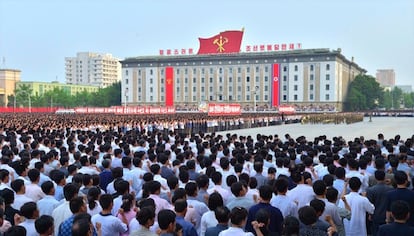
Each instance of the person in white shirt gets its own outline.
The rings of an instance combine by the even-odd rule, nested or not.
[[[230,199],[232,195],[230,191],[222,187],[222,174],[219,172],[214,172],[212,175],[212,179],[214,183],[214,186],[210,189],[207,190],[208,195],[209,194],[213,194],[211,193],[216,192],[220,193],[223,198],[224,204],[228,204],[227,203]]]
[[[201,218],[201,221],[200,236],[204,236],[206,231],[208,227],[214,227],[218,224],[218,220],[217,220],[215,215],[215,211],[217,207],[222,207],[223,205],[223,200],[220,194],[218,193],[214,193],[209,196],[208,203],[208,205],[209,211],[204,213]]]
[[[0,169],[0,182],[1,180],[0,186],[0,190],[2,190],[6,188],[11,189],[9,190],[13,190],[10,188],[10,175],[8,170],[4,169]]]
[[[302,174],[298,172],[296,172],[291,174],[291,177],[293,181],[297,184],[297,186],[291,190],[287,192],[287,195],[292,201],[297,203],[299,209],[304,206],[308,204],[309,204],[309,202],[315,198],[315,194],[312,187],[308,184],[305,184],[305,182],[304,178]]]
[[[26,229],[26,235],[29,236],[37,236],[39,235],[36,230],[35,227],[35,221],[39,216],[39,211],[35,202],[28,202],[23,205],[20,210],[20,214],[24,217],[25,217],[25,219],[22,223],[18,224]]]
[[[38,201],[37,204],[39,211],[40,215],[52,215],[54,209],[56,208],[60,205],[59,201],[56,200],[54,196],[55,194],[55,190],[53,182],[49,181],[45,181],[41,186],[42,191],[44,192],[46,196]]]
[[[125,233],[128,229],[128,222],[122,210],[118,212],[121,216],[122,220],[117,217],[113,216],[111,213],[113,206],[113,197],[109,194],[104,194],[100,197],[99,202],[103,210],[98,214],[94,215],[91,220],[97,231],[96,223],[101,223],[101,228],[102,236],[111,236],[120,235],[121,233]]]
[[[246,232],[243,230],[246,223],[248,213],[247,210],[242,207],[237,207],[233,208],[230,214],[230,217],[231,225],[228,229],[224,230],[219,233],[219,236],[254,236],[254,234],[250,232]]]
[[[344,220],[345,230],[347,236],[356,235],[367,235],[366,224],[366,214],[373,214],[375,209],[374,205],[365,197],[358,194],[362,184],[358,177],[352,177],[349,181],[349,185],[351,192],[345,196],[346,200],[351,208],[352,215],[350,220]]]
[[[78,171],[78,173],[94,175],[95,174],[99,174],[99,170],[98,172],[96,168],[90,166],[89,160],[87,156],[85,155],[80,158],[80,162],[82,166]]]
[[[40,180],[40,171],[36,169],[30,169],[28,173],[28,176],[31,182],[32,183],[28,185],[27,184],[25,193],[27,197],[31,198],[34,202],[36,202],[43,198],[45,195],[41,189],[38,184]]]
[[[294,202],[288,197],[286,195],[288,188],[288,180],[284,178],[280,178],[276,180],[275,185],[277,191],[277,195],[272,198],[270,202],[271,205],[279,209],[282,213],[283,217],[292,216],[298,217],[298,207],[296,203]]]
[[[26,196],[25,195],[25,188],[24,181],[20,179],[19,179],[12,181],[11,186],[12,188],[15,193],[15,198],[13,203],[12,206],[15,209],[20,209],[23,204],[33,201],[32,199]]]
[[[68,183],[70,184],[65,185],[64,189],[65,202],[53,210],[52,215],[52,216],[55,220],[55,226],[54,224],[55,230],[55,235],[58,235],[59,229],[60,224],[68,218],[73,215],[70,209],[69,204],[70,200],[77,196],[79,191],[77,185],[73,183]]]

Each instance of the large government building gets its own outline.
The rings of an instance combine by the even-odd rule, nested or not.
[[[128,58],[122,61],[122,103],[129,106],[144,105],[172,105],[176,107],[196,108],[202,103],[239,103],[245,109],[259,108],[266,109],[283,105],[289,105],[301,109],[312,107],[321,107],[339,111],[343,109],[349,83],[358,75],[367,72],[355,63],[353,59],[349,60],[342,55],[340,50],[318,49],[297,49],[297,50],[230,53],[161,56],[147,56]]]

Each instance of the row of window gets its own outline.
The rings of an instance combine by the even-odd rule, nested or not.
[[[328,84],[325,85],[325,90],[328,91],[330,90],[330,85]],[[314,90],[314,85],[312,84],[310,85],[309,86],[309,90],[312,91]],[[297,91],[298,91],[298,85],[294,85],[294,89],[292,90]],[[283,85],[283,91],[287,91],[287,85]]]
[[[296,94],[293,95],[293,100],[296,101],[298,101],[298,95]],[[309,100],[314,100],[314,94],[310,94],[309,96]],[[325,95],[325,100],[328,100],[326,101],[330,100],[330,95],[328,94]],[[287,101],[287,95],[283,95],[282,98],[283,101]]]
[[[218,96],[208,96],[209,100],[210,101],[241,101],[242,99],[242,95],[237,95],[237,99],[235,100],[234,100],[233,96],[230,95],[227,100],[224,96],[220,95]],[[246,95],[245,97],[245,101],[251,101],[251,97],[250,95]],[[267,102],[269,101],[269,97],[268,95],[264,95],[264,99],[263,101]],[[194,102],[198,101],[197,96],[192,96],[192,101],[190,102]],[[153,102],[155,101],[153,96],[149,96],[149,102]],[[201,101],[205,101],[206,100],[204,95],[201,95],[200,98]],[[164,102],[165,100],[164,96],[160,96],[160,102]],[[177,96],[175,97],[176,101],[180,101],[181,100],[181,96]],[[185,96],[183,101],[189,101],[189,97],[187,96]],[[138,96],[138,101],[142,101],[142,96]],[[259,100],[259,98],[260,97],[256,96],[256,100]],[[126,101],[128,101],[128,97],[126,97]]]
[[[330,74],[326,74],[325,76],[325,80],[328,81],[330,80]],[[258,83],[260,82],[260,78],[261,77],[257,76],[255,78],[255,82]],[[269,82],[269,78],[270,77],[266,76],[264,78],[264,83]],[[310,74],[310,78],[309,76],[310,81],[314,81],[314,74]],[[250,76],[246,76],[246,81],[247,83],[251,82]],[[232,77],[228,77],[228,83],[233,83],[233,79]],[[219,77],[218,83],[223,83],[223,77]],[[287,77],[285,74],[283,77],[283,82],[287,82]],[[184,84],[188,84],[188,77],[184,78]],[[209,83],[214,83],[214,80],[211,76],[209,79]],[[294,75],[294,81],[297,82],[298,80],[298,75]],[[237,78],[237,82],[240,83],[242,79],[239,75]],[[196,82],[197,84],[197,78],[194,77],[192,82],[195,84]],[[205,79],[203,76],[201,79],[201,83],[205,83]],[[177,79],[174,81],[179,85],[181,80]],[[150,78],[149,83],[153,85],[153,78]],[[130,80],[126,78],[124,83],[128,84]],[[138,84],[142,83],[141,82],[141,78],[138,79]],[[160,82],[162,84],[164,83],[164,79],[162,78]]]
[[[330,64],[325,64],[326,71],[330,71]],[[256,74],[260,71],[260,67],[256,65],[255,70]],[[213,74],[215,69],[213,68],[209,68],[209,74]],[[221,67],[219,68],[218,69],[218,73],[221,74],[223,73],[223,68]],[[201,74],[205,74],[205,68],[201,68],[199,69],[201,73]],[[183,69],[185,75],[187,75],[189,71],[188,68],[184,68],[186,69]],[[294,65],[294,71],[297,72],[299,68],[298,65]],[[266,66],[264,68],[264,72],[269,72],[269,68],[270,67]],[[229,73],[233,73],[233,68],[231,67],[227,69]],[[237,69],[237,73],[241,73],[243,68],[239,67]],[[181,71],[179,67],[176,70],[176,74],[179,75]],[[314,65],[310,65],[310,71],[314,71]],[[250,73],[250,67],[246,67],[246,73]],[[193,74],[197,74],[197,69],[193,67]],[[284,66],[283,69],[284,72],[287,72],[287,66]],[[150,75],[153,75],[153,69],[150,69],[149,72]],[[164,75],[164,69],[161,69],[161,75]],[[138,70],[138,75],[141,75],[141,70]],[[125,71],[126,76],[128,76],[128,70]]]

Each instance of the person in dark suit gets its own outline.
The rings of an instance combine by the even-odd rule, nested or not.
[[[254,233],[255,231],[252,225],[252,221],[254,221],[256,217],[257,212],[261,209],[265,209],[269,212],[270,216],[270,220],[269,229],[270,232],[276,232],[280,234],[282,233],[283,217],[282,213],[278,208],[274,207],[269,203],[273,195],[273,191],[271,186],[265,184],[259,188],[259,192],[261,201],[257,204],[252,206],[249,210],[246,225],[246,231]]]
[[[215,227],[211,227],[207,228],[206,233],[205,231],[205,236],[218,236],[219,233],[224,230],[228,229],[228,224],[230,212],[228,208],[224,206],[220,206],[215,209],[215,216],[218,221],[218,223]]]
[[[396,200],[398,201],[393,202],[391,206],[391,213],[394,219],[394,223],[385,224],[380,226],[378,232],[377,236],[383,236],[404,235],[414,235],[414,227],[411,226],[406,223],[410,216],[409,211],[409,205],[407,202],[400,200]]]
[[[376,170],[375,173],[375,177],[377,184],[368,188],[367,189],[367,197],[372,204],[374,204],[375,208],[374,215],[373,213],[372,220],[373,224],[372,225],[372,234],[376,236],[379,226],[385,224],[387,205],[387,192],[388,192],[394,189],[385,183],[385,172],[382,170]]]

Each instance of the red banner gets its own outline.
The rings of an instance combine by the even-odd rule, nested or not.
[[[296,112],[294,107],[292,106],[281,106],[278,108],[279,112],[279,113],[290,114],[294,114]]]
[[[273,91],[272,98],[272,106],[275,107],[279,106],[280,102],[279,97],[279,64],[273,64],[273,74],[272,91]]]
[[[165,88],[165,106],[174,106],[174,71],[173,67],[166,67],[166,71]]]
[[[32,108],[26,107],[0,107],[0,113],[53,113],[57,111],[55,110],[62,109],[59,107],[30,107]]]
[[[241,113],[241,108],[240,104],[208,104],[208,115],[211,116],[230,115],[240,115]]]
[[[243,35],[243,30],[241,31],[225,31],[218,34],[212,37],[208,38],[199,38],[200,43],[200,47],[198,53],[199,54],[209,54],[232,53],[239,53],[240,51],[241,43]]]
[[[78,114],[117,114],[141,115],[164,114],[175,114],[176,112],[175,108],[173,107],[162,107],[140,106],[135,107],[127,106],[128,107],[121,106],[116,106],[112,107],[78,107],[74,109],[75,113]]]

